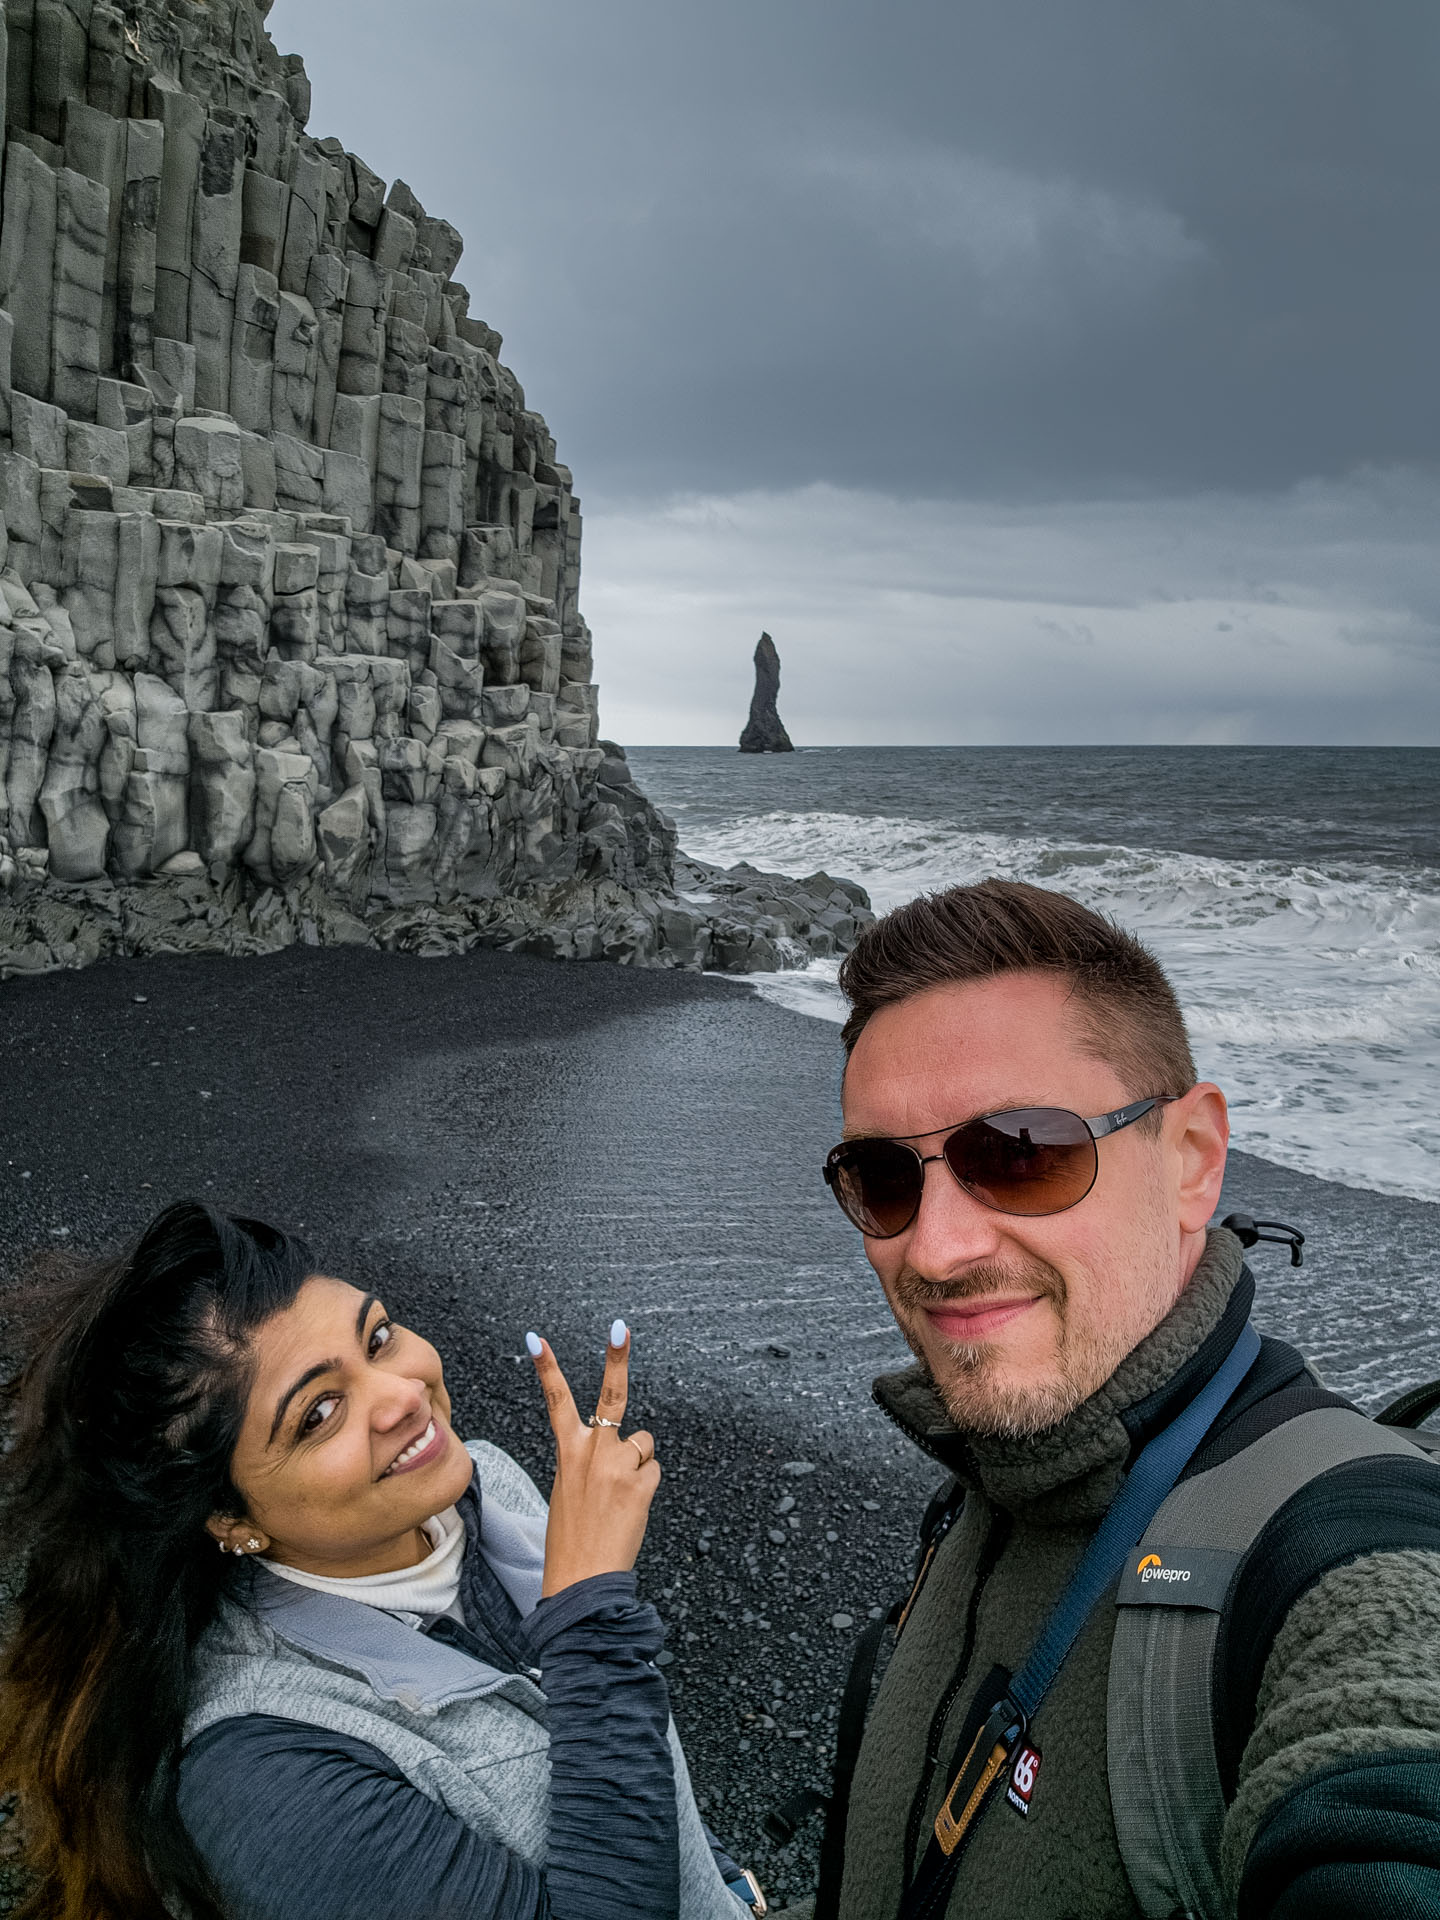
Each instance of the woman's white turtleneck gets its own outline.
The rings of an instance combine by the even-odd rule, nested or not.
[[[464,1624],[459,1599],[460,1569],[465,1547],[465,1527],[456,1507],[452,1506],[421,1525],[434,1550],[416,1565],[391,1572],[345,1579],[315,1574],[263,1557],[263,1564],[279,1576],[310,1588],[367,1604],[387,1611],[428,1618],[446,1614]]]

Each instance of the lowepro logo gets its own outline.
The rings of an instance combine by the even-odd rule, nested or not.
[[[1134,1547],[1114,1596],[1119,1607],[1198,1609],[1223,1612],[1242,1556],[1232,1551],[1193,1546],[1186,1542],[1171,1544],[1162,1540],[1154,1546],[1148,1541]]]
[[[1192,1577],[1189,1569],[1165,1567],[1159,1555],[1152,1552],[1140,1560],[1136,1572],[1143,1585],[1157,1580],[1168,1583],[1189,1581]]]

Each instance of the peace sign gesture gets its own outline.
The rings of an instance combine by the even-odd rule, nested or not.
[[[621,1437],[620,1430],[628,1397],[629,1331],[619,1319],[611,1327],[603,1380],[596,1412],[589,1421],[582,1420],[565,1377],[548,1343],[532,1333],[525,1338],[545,1395],[557,1451],[556,1472],[550,1500],[542,1592],[547,1597],[591,1576],[632,1570],[647,1527],[650,1506],[661,1477],[651,1434],[642,1431]]]

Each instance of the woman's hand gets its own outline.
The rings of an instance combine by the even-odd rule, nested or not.
[[[531,1333],[526,1338],[546,1399],[557,1448],[557,1466],[550,1501],[542,1591],[546,1598],[590,1576],[633,1569],[647,1526],[650,1506],[661,1477],[651,1434],[642,1431],[622,1437],[618,1430],[627,1403],[630,1333],[619,1320],[612,1326],[596,1419],[610,1424],[587,1424],[578,1413],[569,1387],[548,1343]]]

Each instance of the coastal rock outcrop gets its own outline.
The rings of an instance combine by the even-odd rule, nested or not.
[[[762,632],[754,654],[755,685],[748,719],[740,737],[739,750],[745,753],[793,752],[793,745],[779,717],[777,706],[780,678],[780,666],[778,652],[768,632]]]
[[[686,905],[705,909],[711,942],[705,964],[724,972],[777,971],[806,964],[812,958],[845,953],[874,917],[867,892],[855,882],[818,872],[803,879],[765,872],[745,863],[723,869],[682,854],[676,859],[676,884]]]
[[[311,90],[299,58],[278,53],[265,27],[270,0],[5,0],[0,26],[5,125],[0,213],[0,977],[133,952],[268,950],[291,941],[365,942],[437,953],[482,943],[645,964],[752,968],[828,950],[821,935],[771,934],[742,899],[686,900],[675,886],[675,828],[638,790],[621,750],[600,738],[591,635],[579,608],[581,514],[570,471],[456,275],[463,244],[455,228],[334,141],[306,132]]]

